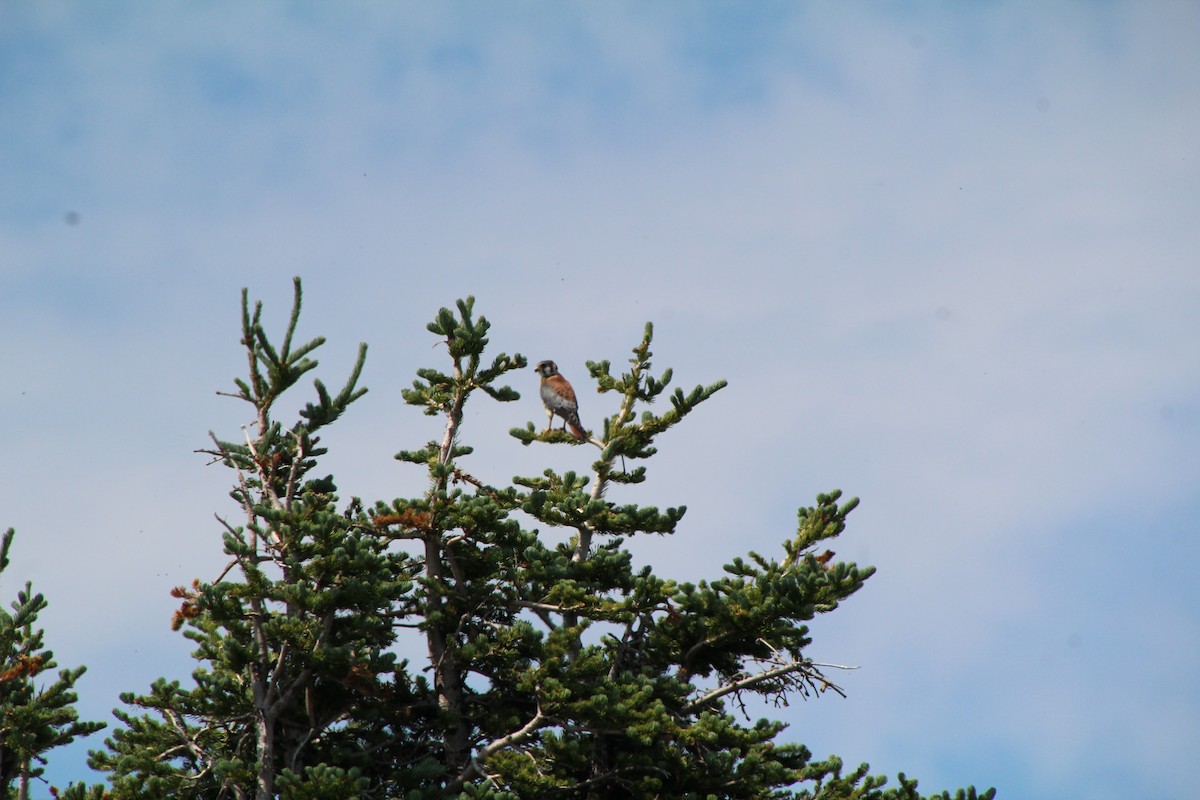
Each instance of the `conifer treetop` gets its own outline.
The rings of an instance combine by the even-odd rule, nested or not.
[[[325,449],[318,441],[359,396],[366,346],[337,394],[314,379],[315,396],[290,426],[276,419],[275,402],[317,366],[318,338],[294,347],[302,295],[297,280],[290,319],[278,347],[262,327],[261,308],[243,293],[242,336],[248,368],[231,395],[255,408],[255,422],[234,439],[211,435],[210,456],[232,470],[238,522],[218,516],[220,542],[231,561],[216,578],[176,589],[181,605],[174,623],[197,645],[192,683],[157,680],[146,695],[123,694],[122,725],[91,763],[111,775],[114,800],[218,797],[301,800],[332,798],[708,798],[917,798],[914,781],[889,790],[864,767],[845,775],[839,760],[816,761],[802,744],[780,740],[784,723],[747,716],[752,701],[786,702],[846,694],[829,676],[838,665],[814,658],[808,622],[856,593],[875,570],[836,560],[829,546],[858,502],[830,491],[799,512],[797,526],[775,555],[751,552],[733,557],[719,574],[690,581],[661,578],[651,566],[635,566],[626,542],[633,536],[686,534],[684,504],[660,507],[623,502],[621,488],[649,480],[647,462],[725,381],[673,389],[673,370],[653,371],[649,323],[623,371],[607,360],[587,361],[589,381],[619,401],[594,438],[600,452],[586,474],[549,468],[496,487],[469,469],[464,409],[479,396],[506,403],[521,399],[507,375],[529,365],[521,353],[487,356],[493,329],[470,296],[438,311],[426,329],[437,338],[440,366],[422,368],[402,395],[406,404],[443,420],[441,437],[396,453],[396,460],[426,473],[426,488],[416,496],[341,503],[334,476],[313,477]],[[579,446],[576,437],[528,424],[509,433],[524,446]]]
[[[103,729],[105,723],[80,720],[74,707],[78,699],[74,686],[87,669],[83,666],[59,670],[57,678],[48,681],[44,674],[57,666],[53,652],[45,647],[43,630],[36,627],[38,615],[49,605],[43,594],[33,592],[31,583],[27,582],[7,610],[0,608],[0,798],[14,797],[13,783],[17,784],[15,796],[28,799],[31,784],[41,780],[50,751]],[[9,553],[16,532],[9,527],[0,540],[0,576],[10,567]]]

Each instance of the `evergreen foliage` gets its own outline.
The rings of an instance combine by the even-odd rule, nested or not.
[[[426,489],[418,497],[340,502],[334,478],[315,472],[324,450],[318,435],[366,391],[357,385],[367,348],[336,395],[315,380],[315,397],[286,428],[276,416],[277,401],[318,365],[311,356],[323,339],[294,346],[302,294],[297,280],[291,318],[277,347],[243,292],[242,338],[249,370],[231,395],[253,407],[256,423],[237,440],[213,436],[209,454],[232,471],[238,521],[219,518],[228,567],[213,580],[176,589],[181,604],[175,622],[196,645],[197,668],[188,684],[160,679],[144,695],[124,694],[119,728],[90,762],[111,776],[113,798],[403,798],[407,800],[442,798],[917,798],[914,780],[889,790],[863,767],[843,777],[839,760],[817,762],[803,745],[777,741],[784,724],[739,714],[747,698],[787,699],[841,691],[808,655],[808,621],[856,592],[873,572],[815,551],[841,532],[855,503],[832,491],[800,511],[797,530],[775,558],[750,552],[707,581],[676,582],[634,565],[624,543],[631,535],[674,533],[687,509],[626,505],[608,498],[626,484],[643,482],[661,437],[724,386],[724,382],[669,392],[671,370],[653,374],[649,324],[623,373],[606,360],[587,364],[598,391],[615,397],[618,411],[604,422],[590,476],[551,470],[494,487],[472,472],[463,427],[465,406],[477,398],[511,403],[521,396],[503,381],[529,365],[521,354],[484,357],[491,327],[469,298],[439,312],[427,328],[445,347],[446,365],[419,370],[404,402],[443,420],[442,437],[395,457],[426,472]],[[531,423],[510,433],[526,446],[592,446],[558,430],[540,431]],[[420,642],[419,666],[398,658]]]
[[[43,775],[46,752],[104,728],[104,723],[80,721],[74,706],[77,700],[74,685],[87,669],[83,666],[59,671],[57,679],[39,688],[36,678],[56,666],[52,652],[44,647],[44,630],[35,627],[38,615],[48,604],[43,594],[34,594],[28,581],[11,605],[11,612],[0,607],[0,798],[28,798],[31,782]],[[0,574],[9,566],[9,552],[15,533],[10,527],[0,540]]]

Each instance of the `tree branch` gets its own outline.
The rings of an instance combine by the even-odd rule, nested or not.
[[[540,728],[546,724],[547,719],[542,711],[539,703],[537,710],[533,718],[521,728],[493,741],[473,755],[465,769],[446,787],[451,791],[460,787],[468,781],[474,778],[485,774],[483,763],[490,757],[502,749],[520,744],[527,740]]]
[[[850,670],[858,667],[829,664],[820,664],[807,660],[795,661],[751,675],[713,689],[685,706],[684,713],[693,713],[713,701],[730,694],[754,688],[769,681],[782,678],[800,672],[799,680],[821,690],[831,689],[843,697],[847,696],[845,692],[823,676],[817,667],[836,668]]]

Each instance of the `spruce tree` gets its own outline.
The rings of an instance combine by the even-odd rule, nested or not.
[[[275,403],[317,365],[311,356],[323,339],[293,348],[301,301],[300,282],[281,345],[273,344],[244,291],[242,336],[249,367],[233,395],[255,408],[255,423],[239,440],[212,436],[211,456],[232,470],[239,521],[219,521],[229,565],[216,579],[175,590],[181,605],[175,621],[198,646],[192,683],[159,680],[147,695],[125,695],[120,728],[91,763],[110,773],[116,798],[619,798],[919,798],[914,780],[889,789],[864,766],[845,775],[840,760],[814,761],[804,745],[781,741],[782,722],[747,719],[745,701],[841,693],[825,666],[809,657],[808,621],[854,594],[874,570],[832,560],[824,545],[842,532],[857,501],[831,491],[799,511],[797,528],[774,557],[751,553],[732,559],[720,576],[694,582],[670,581],[634,564],[625,542],[632,536],[676,533],[687,509],[620,503],[621,487],[647,481],[647,464],[666,434],[726,384],[671,389],[672,371],[653,372],[650,324],[621,372],[608,361],[588,362],[590,380],[618,408],[587,441],[530,423],[511,431],[516,446],[598,448],[589,475],[548,470],[496,486],[474,467],[463,414],[469,401],[519,401],[508,374],[535,381],[524,356],[501,353],[486,361],[490,325],[468,298],[440,311],[427,328],[444,347],[445,366],[420,370],[404,401],[441,420],[441,436],[396,457],[426,473],[426,489],[417,497],[340,504],[333,476],[315,477],[322,449],[316,432],[334,422],[366,390],[357,387],[366,347],[338,395],[314,381],[315,398],[286,429],[274,416]],[[397,657],[419,642],[422,655],[414,665]]]
[[[11,605],[11,611],[0,608],[0,798],[28,798],[32,782],[42,777],[46,763],[45,756],[48,751],[104,728],[104,723],[80,721],[74,705],[78,700],[73,686],[86,670],[84,666],[60,670],[56,679],[39,687],[39,677],[56,666],[53,653],[44,647],[44,631],[36,626],[38,614],[49,605],[43,594],[34,594],[28,581]],[[10,565],[9,552],[15,531],[9,528],[0,540],[0,574]]]
[[[334,395],[317,379],[314,398],[286,428],[275,416],[276,403],[318,364],[309,355],[324,342],[319,338],[297,347],[293,344],[301,303],[301,287],[297,280],[292,313],[281,344],[273,344],[261,326],[262,303],[252,308],[243,292],[242,341],[248,360],[247,374],[228,395],[251,406],[253,421],[237,440],[212,436],[207,453],[233,472],[237,521],[218,518],[228,565],[216,579],[174,589],[181,603],[172,623],[197,645],[194,655],[199,663],[188,686],[161,678],[146,695],[124,694],[121,700],[138,711],[114,711],[125,727],[115,732],[107,752],[92,753],[92,766],[110,773],[116,798],[246,798],[354,796],[394,745],[392,700],[401,700],[411,682],[391,652],[397,618],[411,595],[409,558],[388,552],[388,542],[363,524],[354,508],[338,509],[334,478],[312,473],[325,450],[318,434],[366,391],[356,386],[366,353],[365,344],[344,387]]]

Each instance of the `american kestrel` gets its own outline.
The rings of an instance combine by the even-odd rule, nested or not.
[[[580,441],[587,441],[588,437],[581,424],[578,415],[578,405],[575,393],[570,383],[559,373],[555,362],[547,359],[538,363],[535,369],[540,375],[540,394],[548,415],[548,431],[552,428],[554,415],[556,414],[564,420],[564,430],[569,426],[574,437]]]

